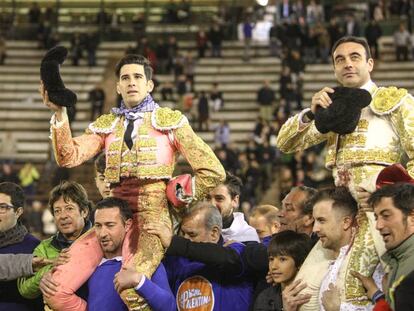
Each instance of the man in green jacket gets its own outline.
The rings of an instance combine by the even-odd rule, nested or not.
[[[54,236],[41,242],[35,249],[33,255],[40,258],[56,259],[62,250],[69,247],[75,240],[92,227],[89,218],[92,204],[88,199],[86,191],[83,186],[75,182],[70,181],[66,181],[52,189],[50,196],[48,205],[53,215],[58,231]],[[31,277],[27,277],[19,279],[18,284],[19,291],[22,296],[29,299],[33,299],[41,295],[39,284],[44,274],[52,269],[53,265],[47,265],[39,270]]]
[[[380,233],[383,239],[387,251],[382,257],[383,261],[388,265],[389,269],[387,284],[386,299],[393,310],[403,311],[408,310],[414,310],[414,301],[412,298],[414,294],[414,185],[401,183],[384,187],[378,190],[371,195],[369,202],[374,209],[376,220],[376,228]]]

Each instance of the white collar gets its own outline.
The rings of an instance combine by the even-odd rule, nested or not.
[[[360,88],[365,90],[371,93],[372,94],[374,92],[377,87],[375,83],[370,79],[371,80],[368,80],[365,84],[360,87]]]
[[[98,266],[100,266],[108,261],[112,261],[110,260],[117,261],[122,261],[122,256],[117,256],[110,259],[104,258],[102,258],[102,259]]]

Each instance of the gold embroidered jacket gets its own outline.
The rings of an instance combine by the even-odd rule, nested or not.
[[[355,187],[360,186],[370,192],[374,191],[376,178],[381,170],[386,166],[402,161],[405,154],[408,156],[407,169],[410,175],[414,177],[414,98],[404,89],[398,89],[394,87],[380,88],[375,87],[372,94],[373,98],[369,106],[364,108],[361,113],[361,117],[357,127],[353,133],[345,135],[340,135],[333,133],[321,134],[316,128],[313,121],[307,124],[302,124],[300,120],[304,112],[289,119],[282,127],[277,138],[277,145],[284,153],[289,153],[304,149],[322,142],[327,141],[326,167],[333,170],[333,175],[338,183],[338,170],[343,169],[349,173],[349,179],[348,187],[355,197]],[[349,271],[354,270],[366,275],[371,275],[385,250],[382,240],[375,228],[375,221],[372,213],[361,213],[358,222],[358,229],[344,273],[341,278],[344,285],[341,292],[341,297],[347,301],[360,306],[370,304],[365,295],[365,291],[360,282],[350,275]],[[315,310],[315,303],[306,309],[304,305],[300,310]],[[316,285],[315,290],[319,290]]]
[[[109,183],[118,183],[122,177],[135,177],[139,179],[151,179],[158,180],[171,178],[175,167],[177,154],[180,153],[189,163],[194,171],[195,177],[195,199],[199,199],[205,196],[211,189],[224,180],[225,176],[224,169],[210,147],[195,134],[185,117],[178,111],[174,111],[168,108],[157,108],[152,112],[146,112],[138,129],[137,134],[132,150],[128,149],[124,142],[124,118],[111,114],[103,115],[90,125],[83,135],[73,138],[67,120],[60,127],[51,125],[51,137],[56,160],[60,166],[69,167],[77,166],[88,160],[105,148],[106,154],[106,168],[105,175]]]
[[[333,169],[335,174],[335,168],[364,166],[368,164],[385,166],[400,162],[404,154],[408,155],[407,169],[410,175],[414,177],[414,98],[404,89],[399,89],[395,87],[381,87],[375,89],[370,105],[362,110],[361,117],[357,127],[353,133],[341,136],[332,132],[322,135],[316,128],[313,121],[305,125],[300,126],[301,113],[289,119],[282,127],[277,138],[277,145],[284,153],[290,153],[307,148],[327,140],[326,168]]]

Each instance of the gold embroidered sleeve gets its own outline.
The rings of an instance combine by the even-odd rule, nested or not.
[[[403,150],[407,155],[409,159],[407,163],[407,170],[410,176],[414,178],[414,98],[412,95],[408,95],[403,99],[403,103],[396,110],[391,113],[391,120],[396,131],[400,139],[400,143]]]
[[[189,124],[185,124],[185,125],[173,131],[174,134],[175,144],[180,153],[181,153],[191,166],[194,172],[195,178],[195,195],[194,199],[199,200],[203,199],[212,189],[225,180],[225,171],[219,160],[209,146],[199,137],[195,133]]]
[[[67,121],[66,121],[59,127],[51,126],[51,137],[55,158],[59,166],[66,167],[75,167],[90,159],[103,149],[104,142],[104,137],[98,134],[94,134],[89,131],[85,134],[78,137],[72,138],[71,130]]]
[[[278,148],[285,153],[292,153],[296,151],[307,149],[307,148],[320,143],[324,141],[328,138],[328,134],[323,134],[318,131],[315,126],[313,120],[311,123],[305,124],[301,126],[299,118],[301,117],[301,113],[290,118],[284,123],[279,132],[276,143]]]

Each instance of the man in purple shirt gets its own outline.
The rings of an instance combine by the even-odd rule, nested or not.
[[[121,199],[113,197],[109,197],[97,203],[95,214],[95,228],[96,234],[103,252],[103,259],[94,272],[88,281],[88,287],[87,310],[98,310],[102,311],[109,310],[129,310],[118,294],[127,288],[135,288],[136,292],[146,300],[148,306],[154,311],[176,311],[175,299],[169,286],[166,272],[162,264],[157,269],[150,280],[143,275],[137,272],[133,266],[122,267],[122,246],[126,233],[131,230],[132,222],[132,212],[127,202]],[[53,294],[54,284],[53,280],[49,277],[42,279],[41,288],[45,295]]]

